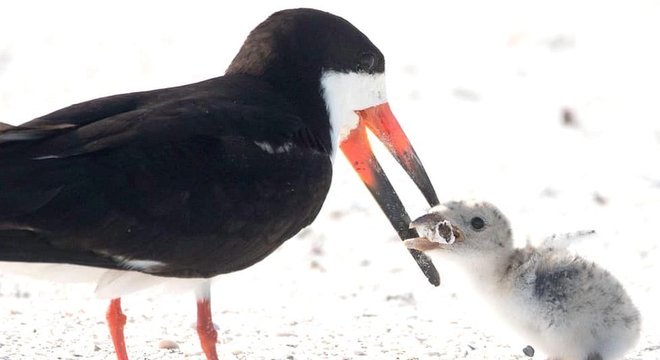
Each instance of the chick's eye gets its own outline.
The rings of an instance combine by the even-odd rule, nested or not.
[[[371,72],[373,69],[376,63],[376,58],[374,54],[370,53],[363,53],[360,57],[357,66],[357,70],[360,71]]]
[[[470,221],[470,223],[471,227],[475,230],[482,230],[485,226],[485,221],[480,217],[473,217]]]

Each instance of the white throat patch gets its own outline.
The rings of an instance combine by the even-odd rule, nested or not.
[[[331,129],[332,151],[333,157],[341,140],[347,137],[351,130],[358,126],[359,119],[355,111],[360,110],[381,104],[387,101],[386,95],[385,74],[347,73],[332,71],[324,71],[321,78],[321,90],[329,115]]]

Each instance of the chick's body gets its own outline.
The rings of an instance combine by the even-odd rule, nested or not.
[[[454,244],[424,243],[422,239],[409,243],[410,247],[431,252],[457,263],[475,283],[475,287],[513,328],[553,359],[578,360],[619,359],[638,340],[641,324],[640,314],[623,287],[608,271],[591,262],[549,242],[537,247],[514,248],[509,222],[492,204],[471,202],[452,202],[432,209],[430,214],[436,215],[434,221],[425,214],[425,221],[413,221],[413,227],[430,227],[439,219],[450,221],[459,235]]]

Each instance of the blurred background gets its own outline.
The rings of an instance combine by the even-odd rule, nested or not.
[[[425,165],[441,201],[468,198],[488,200],[499,206],[511,221],[517,243],[537,242],[553,234],[593,228],[598,233],[576,244],[575,251],[611,270],[624,284],[644,315],[644,331],[639,344],[625,359],[660,359],[660,328],[656,306],[660,299],[660,229],[657,225],[660,200],[660,1],[456,1],[387,3],[379,1],[272,1],[266,2],[174,1],[8,1],[0,3],[0,122],[19,124],[62,107],[101,96],[184,84],[222,75],[250,30],[274,11],[295,7],[313,7],[341,15],[359,28],[386,54],[389,102]],[[332,190],[317,221],[267,259],[248,270],[218,278],[213,288],[213,303],[223,356],[230,359],[351,359],[355,358],[386,359],[523,358],[524,341],[500,330],[500,326],[462,286],[462,275],[437,263],[444,283],[437,289],[428,284],[361,183],[340,154]],[[60,284],[4,273],[0,280],[0,359],[114,358],[104,322],[105,301],[94,299],[94,284]],[[129,354],[136,358],[184,359],[201,357],[195,332],[189,325],[195,320],[192,295],[144,291],[123,301],[129,320],[126,332]],[[373,140],[378,155],[413,218],[427,211],[425,201],[383,148]],[[180,348],[166,351],[157,346],[160,340],[173,340]]]

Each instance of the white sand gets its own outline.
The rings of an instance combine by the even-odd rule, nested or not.
[[[496,203],[511,219],[517,241],[540,240],[550,234],[595,228],[597,235],[582,240],[575,250],[611,270],[626,286],[645,317],[641,342],[625,359],[660,359],[660,326],[657,305],[660,301],[660,227],[656,224],[660,209],[660,51],[660,4],[656,1],[557,1],[544,3],[507,0],[502,2],[474,1],[443,3],[436,7],[408,2],[406,9],[380,3],[335,2],[330,8],[322,2],[272,1],[269,5],[233,4],[231,9],[207,1],[191,7],[164,2],[148,6],[124,2],[86,3],[25,1],[0,10],[0,122],[19,123],[69,104],[104,95],[187,83],[221,74],[249,30],[275,9],[299,6],[320,7],[344,16],[365,31],[388,58],[388,95],[393,108],[425,164],[442,200],[476,197]],[[461,276],[440,264],[443,286],[430,287],[358,179],[340,157],[331,193],[317,222],[264,261],[247,270],[218,278],[212,290],[213,309],[220,336],[219,352],[227,359],[521,359],[525,341],[509,335],[461,289]],[[7,274],[0,276],[0,359],[114,359],[104,320],[106,302],[94,299],[92,284],[58,284]],[[194,323],[193,294],[163,294],[147,291],[123,299],[129,322],[125,333],[131,359],[201,359]],[[374,147],[414,218],[426,210],[425,202],[382,147]],[[570,109],[577,125],[562,126],[562,109]],[[179,350],[159,349],[161,339],[177,342]]]

